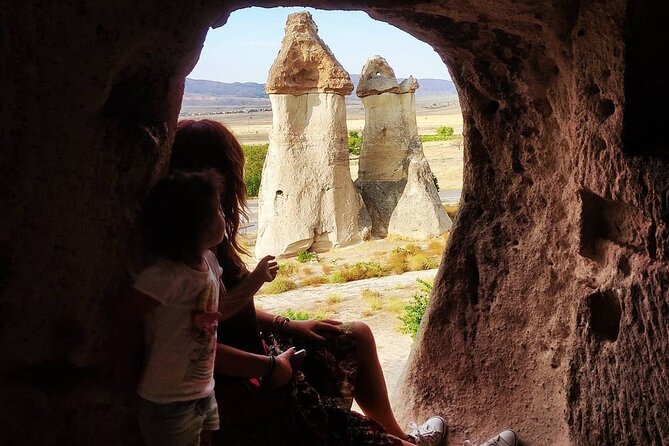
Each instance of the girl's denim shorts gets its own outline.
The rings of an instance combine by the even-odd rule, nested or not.
[[[198,446],[200,442],[200,435],[203,430],[219,430],[219,420],[218,409],[214,394],[195,400],[163,404],[156,403],[140,398],[138,405],[140,427],[148,445],[153,446]]]

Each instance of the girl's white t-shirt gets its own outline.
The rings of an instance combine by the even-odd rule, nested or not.
[[[220,279],[222,271],[213,252],[207,251],[204,258],[208,267],[206,272],[197,271],[184,264],[161,258],[144,270],[136,277],[134,288],[161,303],[144,316],[145,365],[137,390],[138,395],[147,400],[158,403],[167,403],[197,399],[212,394],[214,387],[213,375],[216,344],[217,317]]]

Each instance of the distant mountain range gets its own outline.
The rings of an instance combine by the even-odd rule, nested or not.
[[[215,81],[186,78],[183,106],[190,106],[269,106],[268,96],[264,91],[264,84],[249,82],[243,82],[226,83]],[[417,97],[426,96],[456,95],[456,90],[452,81],[441,79],[429,79],[418,79],[419,87],[416,93]],[[355,93],[359,79],[359,75],[350,75],[354,85],[354,91],[346,100],[357,100]]]

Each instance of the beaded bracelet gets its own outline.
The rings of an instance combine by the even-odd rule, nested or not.
[[[282,333],[284,332],[287,325],[290,321],[290,319],[286,317],[278,315],[275,315],[272,321],[271,328],[272,326],[272,331],[276,333]]]

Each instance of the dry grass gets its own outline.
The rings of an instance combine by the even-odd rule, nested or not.
[[[361,297],[370,305],[370,310],[374,311],[378,311],[383,309],[384,304],[380,293],[366,288],[361,291]]]
[[[451,219],[452,220],[454,220],[457,214],[458,210],[458,205],[454,205],[444,204],[443,207],[447,214]]]
[[[314,276],[310,276],[303,278],[300,282],[301,286],[321,285],[328,282],[328,278],[326,276],[320,275],[316,275]]]
[[[291,263],[281,263],[283,264],[279,264],[279,268],[277,272],[277,277],[288,277],[295,274],[297,271],[297,267],[295,264]]]
[[[343,297],[341,294],[337,293],[333,293],[329,295],[328,295],[326,299],[327,303],[333,305],[341,303],[343,301]]]
[[[431,269],[435,268],[439,265],[434,259],[422,253],[418,253],[408,257],[407,260],[408,267],[410,271],[415,271]]]
[[[297,288],[297,284],[293,281],[282,277],[276,277],[273,281],[266,284],[259,290],[259,294],[278,294],[295,289]]]
[[[300,271],[301,271],[301,273],[307,276],[308,276],[313,274],[313,270],[309,267],[305,266],[306,267],[302,267]]]
[[[388,297],[385,305],[385,309],[390,312],[398,315],[402,313],[405,306],[405,302],[403,302],[398,296],[392,295]]]
[[[441,256],[444,250],[446,241],[442,237],[437,239],[431,239],[428,243],[426,250],[429,254]]]

